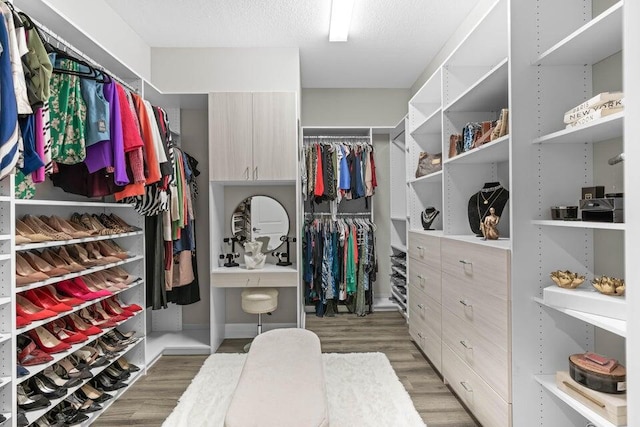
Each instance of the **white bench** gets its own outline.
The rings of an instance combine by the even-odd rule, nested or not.
[[[319,338],[312,332],[302,329],[277,329],[258,335],[253,341],[225,418],[225,427],[329,427],[328,407]]]

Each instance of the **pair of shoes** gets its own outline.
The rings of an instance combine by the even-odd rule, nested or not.
[[[56,319],[46,325],[46,328],[57,338],[61,341],[70,344],[74,344],[86,341],[88,340],[88,336],[80,332],[71,329],[67,327],[65,320],[61,319]]]
[[[22,222],[37,233],[44,235],[55,241],[61,241],[70,240],[74,238],[67,233],[58,231],[51,227],[39,218],[35,216],[28,214],[22,217]]]
[[[89,384],[85,384],[78,390],[76,392],[79,396],[88,399],[90,399],[97,403],[103,403],[113,398],[110,394],[100,391],[96,389]]]
[[[73,223],[69,222],[58,216],[53,215],[49,217],[45,216],[41,216],[38,218],[56,231],[67,234],[73,238],[83,238],[90,237],[93,235],[89,232],[75,227]]]
[[[41,350],[49,354],[63,352],[70,349],[71,345],[60,340],[46,328],[42,326],[38,326],[27,333]]]
[[[85,301],[89,301],[112,295],[112,292],[105,290],[94,291],[88,287],[86,282],[80,276],[72,279],[63,281],[55,285],[57,290],[67,296]]]
[[[91,381],[92,386],[98,390],[104,392],[115,391],[119,389],[123,388],[127,386],[127,384],[119,380],[113,380],[105,375],[100,375]]]
[[[31,366],[48,362],[54,359],[52,356],[37,347],[36,343],[29,337],[25,335],[18,335],[16,344],[17,350],[17,358],[20,365],[25,366]]]
[[[41,395],[49,399],[57,399],[63,397],[67,392],[65,387],[58,386],[48,378],[42,374],[29,378],[24,385],[24,389],[27,395]]]
[[[50,405],[51,403],[49,399],[39,394],[33,394],[29,395],[22,384],[17,385],[17,393],[18,407],[25,411],[31,411],[41,409],[46,407]]]

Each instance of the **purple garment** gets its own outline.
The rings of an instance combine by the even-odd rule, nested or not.
[[[104,94],[106,99],[109,104],[110,124],[110,140],[105,141],[101,141],[86,148],[86,158],[84,162],[91,174],[103,168],[114,168],[114,180],[116,185],[121,186],[129,184],[129,179],[127,175],[125,158],[123,134],[120,109],[115,83],[112,81],[104,84]]]

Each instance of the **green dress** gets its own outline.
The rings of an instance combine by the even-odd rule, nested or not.
[[[81,95],[80,78],[71,74],[54,73],[51,80],[50,95],[50,116],[52,147],[52,160],[59,163],[72,164],[83,162],[86,156],[85,141],[86,105]],[[56,61],[56,68],[79,72],[78,63],[65,59]]]

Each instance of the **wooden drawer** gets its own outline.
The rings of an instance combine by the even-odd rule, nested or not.
[[[447,273],[443,273],[443,293],[442,306],[470,324],[478,334],[504,350],[508,350],[508,343],[510,326],[509,301],[478,289],[470,280],[452,276]]]
[[[466,280],[477,289],[505,299],[509,299],[509,285],[510,274],[509,270],[510,258],[509,250],[494,248],[489,246],[463,242],[451,239],[442,239],[441,245],[442,261],[442,273],[448,273],[454,277]]]
[[[441,336],[442,326],[442,305],[420,291],[415,291],[410,288],[409,303],[409,307],[411,311],[411,315],[418,319],[431,329],[433,333],[439,337]]]
[[[409,315],[409,331],[411,336],[428,358],[434,367],[440,372],[442,371],[442,342],[440,336],[436,334],[419,319],[415,311],[410,310]]]
[[[441,303],[441,271],[439,267],[435,267],[413,259],[409,259],[409,284],[419,290],[425,293],[435,300]]]
[[[440,268],[441,257],[440,252],[440,237],[417,232],[411,232],[410,230],[408,237],[408,253],[409,257],[425,262],[438,268]]]
[[[507,427],[511,426],[511,405],[503,400],[496,392],[475,373],[451,350],[447,344],[442,344],[442,372],[443,376],[456,393],[476,417],[485,427]]]
[[[442,315],[442,342],[447,345],[471,368],[488,384],[493,388],[504,401],[511,402],[510,383],[511,359],[508,352],[499,348],[479,335],[469,323],[460,319],[448,310],[444,309]]]
[[[211,272],[211,285],[215,287],[294,287],[298,285],[297,272],[293,270],[271,271],[257,270],[247,270],[235,268],[229,268],[227,273],[223,268]]]

